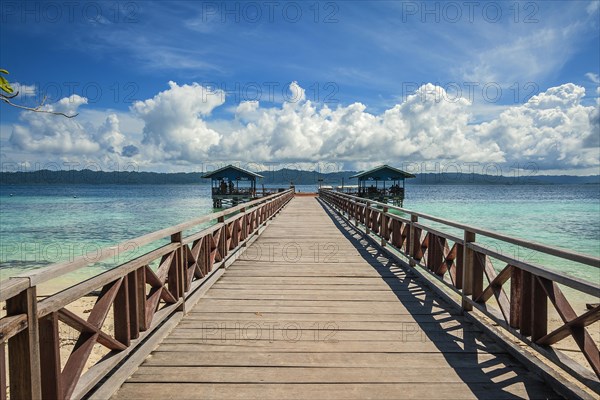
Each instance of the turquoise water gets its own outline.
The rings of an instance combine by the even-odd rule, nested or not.
[[[105,247],[121,243],[154,231],[184,222],[220,210],[212,208],[211,188],[207,185],[7,185],[1,185],[0,190],[0,280],[12,275],[87,254],[93,259]],[[114,266],[169,242],[165,240],[126,252],[118,258],[111,257],[101,263],[82,269],[66,278],[79,280],[95,275],[98,271]],[[205,224],[185,233],[189,234],[200,230]]]
[[[600,185],[484,185],[480,186],[466,185],[447,186],[438,185],[409,186],[404,206],[410,209],[513,236],[594,256],[600,256]],[[478,241],[499,252],[516,258],[523,261],[548,267],[593,282],[600,283],[600,269],[576,263],[497,241],[479,237]],[[462,231],[444,227],[444,231],[462,237]],[[495,267],[499,269],[505,265],[493,259]],[[436,223],[422,222],[433,227],[441,227]]]
[[[8,186],[0,186],[0,278],[5,278],[17,272],[40,267],[107,246],[111,245],[215,211],[210,198],[210,188],[205,185],[122,185]],[[409,185],[407,189],[405,207],[437,216],[600,257],[600,185],[483,186],[465,185]],[[591,281],[600,282],[600,270],[505,246],[499,250],[505,253],[518,251],[519,258],[548,266]],[[303,192],[316,190],[314,186],[300,186],[296,188]]]

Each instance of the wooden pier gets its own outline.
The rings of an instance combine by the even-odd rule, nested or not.
[[[171,243],[72,288],[37,302],[31,292],[38,283],[86,264],[82,259],[49,268],[27,278],[14,278],[0,293],[0,300],[7,300],[9,315],[1,320],[1,366],[5,366],[4,348],[8,337],[9,374],[2,370],[0,377],[9,377],[10,392],[21,394],[16,398],[165,399],[294,399],[358,399],[437,398],[442,399],[501,398],[594,398],[599,392],[597,342],[585,329],[598,329],[599,307],[577,315],[553,282],[598,296],[597,284],[574,280],[513,259],[497,274],[486,261],[503,257],[475,243],[475,228],[465,226],[463,239],[422,225],[428,216],[391,214],[387,207],[326,190],[317,197],[295,197],[291,190],[133,240],[139,245],[170,236]],[[61,368],[56,324],[59,319],[82,332],[66,365]],[[64,306],[96,288],[104,288],[87,321],[70,314]],[[588,364],[570,363],[551,345],[569,336],[574,339]],[[97,342],[112,349],[112,353],[84,372],[84,366],[91,346]],[[541,294],[564,314],[564,323],[556,328],[549,326]],[[598,268],[599,259],[554,249],[554,254]],[[527,275],[545,291],[530,293],[519,289]],[[112,304],[115,315],[114,333],[105,331],[102,324]],[[218,222],[186,237],[183,232],[215,218]],[[506,311],[508,321],[504,330],[501,319]],[[510,282],[510,294],[502,290],[505,282]],[[543,246],[529,243],[540,251],[549,251]],[[493,234],[478,228],[477,235]],[[151,260],[158,260],[158,266],[150,268]]]
[[[445,398],[459,399],[481,397],[487,394],[492,398],[527,397],[527,393],[553,397],[550,391],[488,338],[461,317],[453,314],[451,308],[368,243],[349,230],[314,198],[296,198],[241,258],[234,263],[124,385],[115,397],[119,399],[141,398],[163,399],[174,393],[186,399],[221,398],[225,399],[354,398]]]

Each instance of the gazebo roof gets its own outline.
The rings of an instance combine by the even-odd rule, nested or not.
[[[246,170],[242,168],[232,165],[229,165],[207,173],[202,176],[204,178],[216,180],[222,179],[235,180],[241,178],[245,178],[250,180],[254,180],[257,178],[263,178],[263,176],[254,172]]]
[[[363,171],[350,177],[351,178],[357,178],[362,181],[363,180],[370,180],[370,179],[378,181],[381,180],[398,180],[408,178],[415,178],[415,175],[409,173],[393,167],[386,165],[382,165],[367,171]]]

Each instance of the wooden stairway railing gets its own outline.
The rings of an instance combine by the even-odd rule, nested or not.
[[[513,251],[523,248],[553,256],[585,266],[600,268],[599,258],[516,238],[496,232],[462,224],[418,212],[371,201],[330,190],[320,190],[319,196],[367,234],[376,237],[383,247],[390,247],[407,260],[411,266],[421,268],[443,286],[460,296],[462,310],[472,315],[475,309],[555,363],[594,390],[599,391],[600,359],[597,340],[588,333],[589,328],[599,331],[600,307],[600,282],[589,282],[525,261],[498,249],[510,247]],[[570,337],[587,361],[593,373],[583,368],[554,345]],[[593,299],[587,311],[577,313],[564,295],[567,290],[574,293],[589,296]],[[562,322],[557,326],[549,326],[548,302],[554,307]],[[486,245],[475,239],[482,236]],[[463,234],[450,234],[448,230]]]
[[[196,290],[204,283],[233,262],[243,250],[262,230],[267,222],[277,214],[293,196],[293,190],[282,192],[168,228],[62,263],[57,264],[0,282],[0,302],[6,303],[6,316],[0,319],[0,400],[7,399],[7,387],[12,399],[69,399],[82,397],[128,355],[132,352],[164,322],[183,309]],[[157,248],[107,271],[39,301],[36,295],[37,286],[52,279],[110,258],[121,259],[126,252],[151,244]],[[74,347],[63,368],[61,364],[59,323],[66,324],[77,333]],[[99,288],[100,292],[86,320],[65,307]],[[108,355],[84,372],[84,368],[93,348],[97,343],[112,351]],[[111,333],[105,329],[105,321],[111,309],[114,316],[114,328]],[[184,236],[185,231],[202,228],[205,224],[211,224],[199,232]]]

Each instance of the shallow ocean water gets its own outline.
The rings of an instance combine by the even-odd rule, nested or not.
[[[47,185],[15,186],[0,186],[0,278],[4,279],[19,272],[39,267],[134,238],[153,231],[213,212],[209,185]],[[600,185],[407,185],[404,207],[436,216],[595,256],[600,256]],[[504,245],[499,249],[523,260],[549,267],[583,279],[600,282],[600,270],[526,250]],[[109,262],[82,271],[86,276],[118,264]],[[316,191],[316,186],[296,186],[300,192]],[[445,229],[448,233],[461,234],[459,230]],[[482,241],[487,244],[494,246],[493,241]]]

